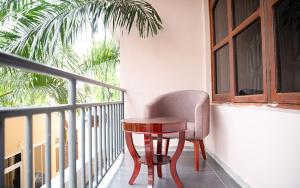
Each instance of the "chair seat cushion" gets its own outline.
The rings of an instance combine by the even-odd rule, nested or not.
[[[187,122],[187,130],[185,132],[185,139],[194,139],[195,137],[195,123],[193,122]],[[179,133],[171,133],[169,134],[163,134],[163,137],[166,138],[177,138],[179,137]]]

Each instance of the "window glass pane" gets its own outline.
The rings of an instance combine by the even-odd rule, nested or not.
[[[237,26],[242,22],[254,12],[256,11],[259,6],[259,0],[234,0],[233,3],[233,5],[234,25]]]
[[[5,180],[4,185],[5,183],[5,188],[21,188],[21,176],[20,167],[17,167],[17,168],[5,174]]]
[[[35,179],[35,187],[38,188],[42,187],[44,185],[45,181],[45,144],[41,144],[43,145],[36,146],[34,149],[34,159]]]
[[[18,154],[17,154],[9,158],[5,159],[5,168],[9,167],[19,162],[21,162],[21,153],[20,153]]]
[[[229,58],[229,49],[228,44],[217,51],[215,53],[215,71],[216,71],[215,75],[216,85],[215,83],[216,89],[216,93],[219,94],[229,93],[230,91],[230,77]]]
[[[236,69],[237,91],[237,95],[244,95],[263,94],[263,83],[262,62],[261,35],[260,20],[257,20],[240,33],[235,37],[235,57]]]
[[[214,23],[214,40],[215,44],[219,42],[224,38],[226,37],[228,33],[227,16],[227,1],[225,0],[218,0],[213,11]]]
[[[277,69],[278,83],[277,90],[280,92],[300,92],[300,0],[285,0],[280,3],[274,8],[275,14],[276,42],[277,40]]]
[[[6,159],[5,160],[5,167],[7,171],[9,172],[5,173],[5,187],[8,188],[20,188],[21,186],[21,180],[20,167],[19,167],[15,165],[16,164],[20,162],[21,162],[21,153],[20,153]]]

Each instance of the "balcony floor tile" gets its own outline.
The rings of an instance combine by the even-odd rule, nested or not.
[[[201,163],[200,169],[199,173],[194,171],[193,156],[193,152],[184,151],[181,156],[177,163],[177,170],[180,177],[183,183],[186,188],[224,188],[228,187],[232,188],[236,188],[240,187],[229,175],[224,172],[220,177],[220,173],[218,169],[216,169],[216,164],[209,156],[207,161],[200,159]],[[121,166],[111,182],[110,188],[142,188],[147,187],[147,167],[144,165],[142,165],[140,173],[136,180],[134,185],[129,185],[128,181],[131,175],[133,168],[133,162],[129,153],[126,153]],[[162,168],[163,178],[158,178],[156,168],[155,171],[155,176],[154,187],[159,188],[166,188],[175,187],[175,184],[170,174],[169,169],[169,165],[163,165]],[[214,170],[218,170],[218,173]]]

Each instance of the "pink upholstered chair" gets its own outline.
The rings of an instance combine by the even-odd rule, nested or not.
[[[194,162],[195,170],[199,172],[199,146],[204,160],[206,160],[205,148],[203,140],[209,133],[210,107],[210,103],[209,96],[206,92],[195,90],[185,90],[181,91],[177,91],[161,95],[145,106],[144,116],[149,118],[166,116],[170,116],[177,117],[187,120],[187,129],[185,135],[186,140],[194,143]],[[175,133],[173,134],[166,134],[162,136],[166,139],[165,151],[166,156],[168,152],[169,140],[173,138],[177,138],[179,134]]]

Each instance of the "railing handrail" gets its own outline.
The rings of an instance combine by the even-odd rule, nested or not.
[[[49,112],[57,112],[65,110],[76,109],[81,108],[85,108],[97,106],[101,106],[115,104],[119,104],[123,102],[121,101],[116,101],[112,102],[108,102],[90,103],[78,103],[75,105],[71,105],[65,104],[65,105],[45,106],[32,106],[5,108],[0,109],[0,117],[4,117],[8,118],[9,117],[13,117],[24,116],[34,114],[43,114]]]
[[[0,64],[3,64],[8,66],[27,70],[32,71],[36,73],[40,73],[42,74],[56,76],[62,78],[64,78],[70,80],[74,80],[81,81],[95,85],[112,89],[124,92],[126,92],[127,91],[123,88],[122,88],[108,84],[89,78],[72,73],[58,69],[48,65],[38,63],[15,55],[9,54],[2,52],[0,52]]]

